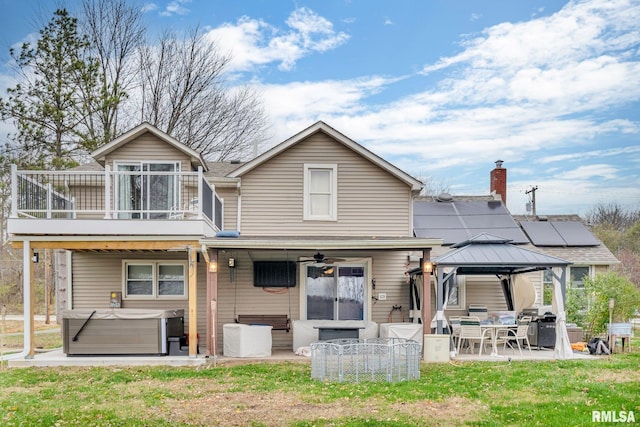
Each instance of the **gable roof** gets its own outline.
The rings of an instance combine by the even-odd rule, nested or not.
[[[314,134],[318,132],[322,132],[328,135],[338,142],[360,155],[410,186],[412,190],[419,191],[423,188],[423,183],[365,148],[328,125],[321,121],[316,122],[316,123],[274,147],[250,161],[244,164],[228,175],[230,177],[239,177],[245,174]]]
[[[205,171],[208,171],[208,166],[200,154],[156,127],[146,122],[144,122],[121,135],[110,142],[100,147],[91,154],[94,159],[104,166],[106,156],[121,147],[132,141],[147,132],[152,134],[190,157],[191,163],[194,167],[202,166]]]

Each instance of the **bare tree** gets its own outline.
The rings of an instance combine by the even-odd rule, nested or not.
[[[97,86],[98,94],[85,94],[92,99],[100,99],[101,103],[97,106],[95,114],[89,117],[86,123],[88,138],[96,142],[96,146],[109,141],[119,134],[119,114],[122,109],[122,104],[136,83],[136,53],[144,41],[145,29],[142,19],[142,8],[126,0],[82,0],[82,16],[80,21],[84,32],[89,38],[93,52],[99,63],[101,80]],[[125,126],[132,125],[125,122]]]
[[[593,226],[601,226],[608,225],[618,231],[624,231],[638,221],[640,221],[640,210],[629,210],[614,201],[610,203],[606,204],[601,203],[594,206],[591,210],[587,212],[586,217],[587,223]]]
[[[233,89],[226,86],[225,71],[231,58],[220,53],[216,45],[196,28],[179,39],[174,32],[166,31],[161,35],[156,45],[141,49],[139,68],[140,72],[141,104],[139,109],[142,121],[147,121],[199,152],[206,158],[221,161],[232,157],[243,158],[265,138],[266,121],[258,93],[247,87]]]

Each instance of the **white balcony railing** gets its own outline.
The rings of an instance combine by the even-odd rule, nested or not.
[[[219,230],[222,229],[223,201],[216,193],[214,187],[204,179],[202,167],[196,172],[115,171],[106,166],[104,171],[21,171],[14,165],[12,169],[12,199],[11,218],[57,219],[79,219],[184,220],[196,219],[208,221]]]

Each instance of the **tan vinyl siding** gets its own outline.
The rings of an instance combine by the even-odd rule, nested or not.
[[[466,281],[466,305],[475,304],[487,306],[488,311],[508,310],[500,282],[495,276],[467,276]]]
[[[372,296],[376,296],[380,293],[386,293],[387,299],[383,301],[378,301],[372,300],[371,320],[379,324],[389,322],[389,316],[394,305],[401,306],[403,311],[393,311],[392,322],[401,322],[404,314],[404,319],[407,323],[409,320],[410,299],[409,284],[405,275],[407,259],[408,253],[403,251],[379,251],[374,253],[369,253],[374,256],[372,272],[372,278],[369,278],[369,286],[371,286],[371,279],[376,278],[376,289],[372,291]]]
[[[319,132],[246,174],[242,178],[242,198],[241,227],[244,235],[351,235],[410,236],[410,188],[403,182],[326,135]],[[303,216],[303,178],[305,164],[337,164],[338,196],[337,205],[337,221],[304,221]]]
[[[238,201],[237,192],[236,188],[232,188],[216,187],[216,192],[224,201],[224,207],[223,230],[237,230],[237,219]]]
[[[290,314],[291,319],[299,319],[299,284],[292,288],[277,288],[265,289],[253,286],[253,266],[252,259],[247,251],[231,251],[219,254],[218,293],[218,312],[217,327],[218,347],[222,353],[223,339],[223,325],[227,323],[234,323],[237,314]],[[292,332],[280,331],[272,331],[273,348],[292,348]],[[237,267],[233,270],[228,268],[228,259],[234,256]],[[292,274],[296,274],[295,270]]]
[[[114,161],[156,161],[160,162],[181,161],[181,171],[185,172],[192,170],[189,157],[179,150],[156,137],[150,133],[146,133],[117,149],[107,157],[106,164],[113,168]]]
[[[109,308],[110,291],[123,291],[123,273],[122,260],[152,260],[183,261],[187,259],[186,253],[154,253],[150,254],[138,253],[109,253],[75,252],[72,256],[73,269],[72,280],[72,308],[80,309]],[[123,300],[122,308],[161,309],[183,309],[185,314],[185,334],[188,330],[189,318],[189,309],[188,300]],[[206,267],[204,262],[199,262],[198,267],[198,296],[198,332],[201,338],[200,352],[204,352],[204,338],[206,334]]]

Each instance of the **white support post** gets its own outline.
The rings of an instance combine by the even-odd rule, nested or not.
[[[204,199],[203,198],[203,178],[204,180],[203,170],[202,166],[198,166],[198,193],[197,218],[202,220],[203,216],[203,215],[202,211]]]
[[[24,345],[23,347],[26,354],[25,358],[30,359],[34,357],[35,349],[32,340],[34,333],[33,316],[34,314],[32,297],[33,295],[33,289],[32,278],[33,266],[31,246],[29,240],[25,240],[23,243],[23,308],[24,330]]]
[[[105,164],[105,196],[104,194],[105,200],[104,204],[105,208],[105,214],[104,219],[111,219],[111,182],[110,177],[111,179],[110,166]]]
[[[52,217],[52,197],[53,189],[51,183],[48,183],[46,188],[47,190],[47,206],[46,215],[47,219],[51,219]]]
[[[11,166],[11,209],[10,218],[18,218],[17,210],[18,212],[18,194],[17,167],[14,163]]]

